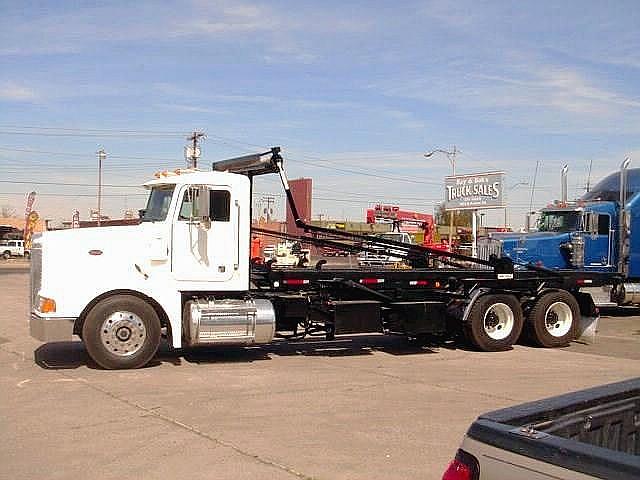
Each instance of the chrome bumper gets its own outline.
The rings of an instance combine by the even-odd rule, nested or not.
[[[30,335],[34,338],[43,342],[68,341],[72,340],[75,318],[62,318],[44,317],[32,312],[30,319]]]

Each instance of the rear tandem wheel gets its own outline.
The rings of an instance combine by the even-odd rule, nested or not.
[[[568,291],[556,291],[545,294],[539,298],[529,312],[525,326],[527,337],[534,343],[543,347],[557,347],[566,345],[577,337],[577,332],[580,315],[580,308],[575,298]]]
[[[500,294],[488,294],[478,298],[473,305],[464,326],[464,332],[468,341],[480,350],[487,351],[496,351],[509,350],[518,339],[522,330],[523,322],[522,310],[518,300],[514,295]]]

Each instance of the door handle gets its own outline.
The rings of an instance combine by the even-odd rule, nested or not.
[[[236,237],[236,261],[234,265],[234,270],[239,270],[240,250],[240,236],[239,232],[240,224],[240,205],[238,200],[235,200],[235,204],[237,212],[237,220],[235,228],[234,233]]]

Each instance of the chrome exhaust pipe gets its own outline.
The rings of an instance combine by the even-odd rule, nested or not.
[[[561,204],[566,205],[568,201],[568,166],[569,165],[565,164],[562,169],[561,174]]]
[[[627,189],[627,173],[628,167],[631,162],[630,157],[626,157],[622,163],[620,169],[621,170],[620,175],[620,200],[621,208],[624,209],[626,203]]]
[[[619,200],[620,204],[619,209],[619,238],[618,261],[618,272],[626,276],[628,272],[629,240],[629,224],[628,215],[626,210],[627,190],[627,170],[631,161],[630,157],[626,157],[620,167],[620,195]]]

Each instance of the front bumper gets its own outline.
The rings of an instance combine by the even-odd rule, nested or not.
[[[45,342],[68,341],[72,340],[75,318],[48,317],[32,312],[30,319],[30,335],[36,339]]]

